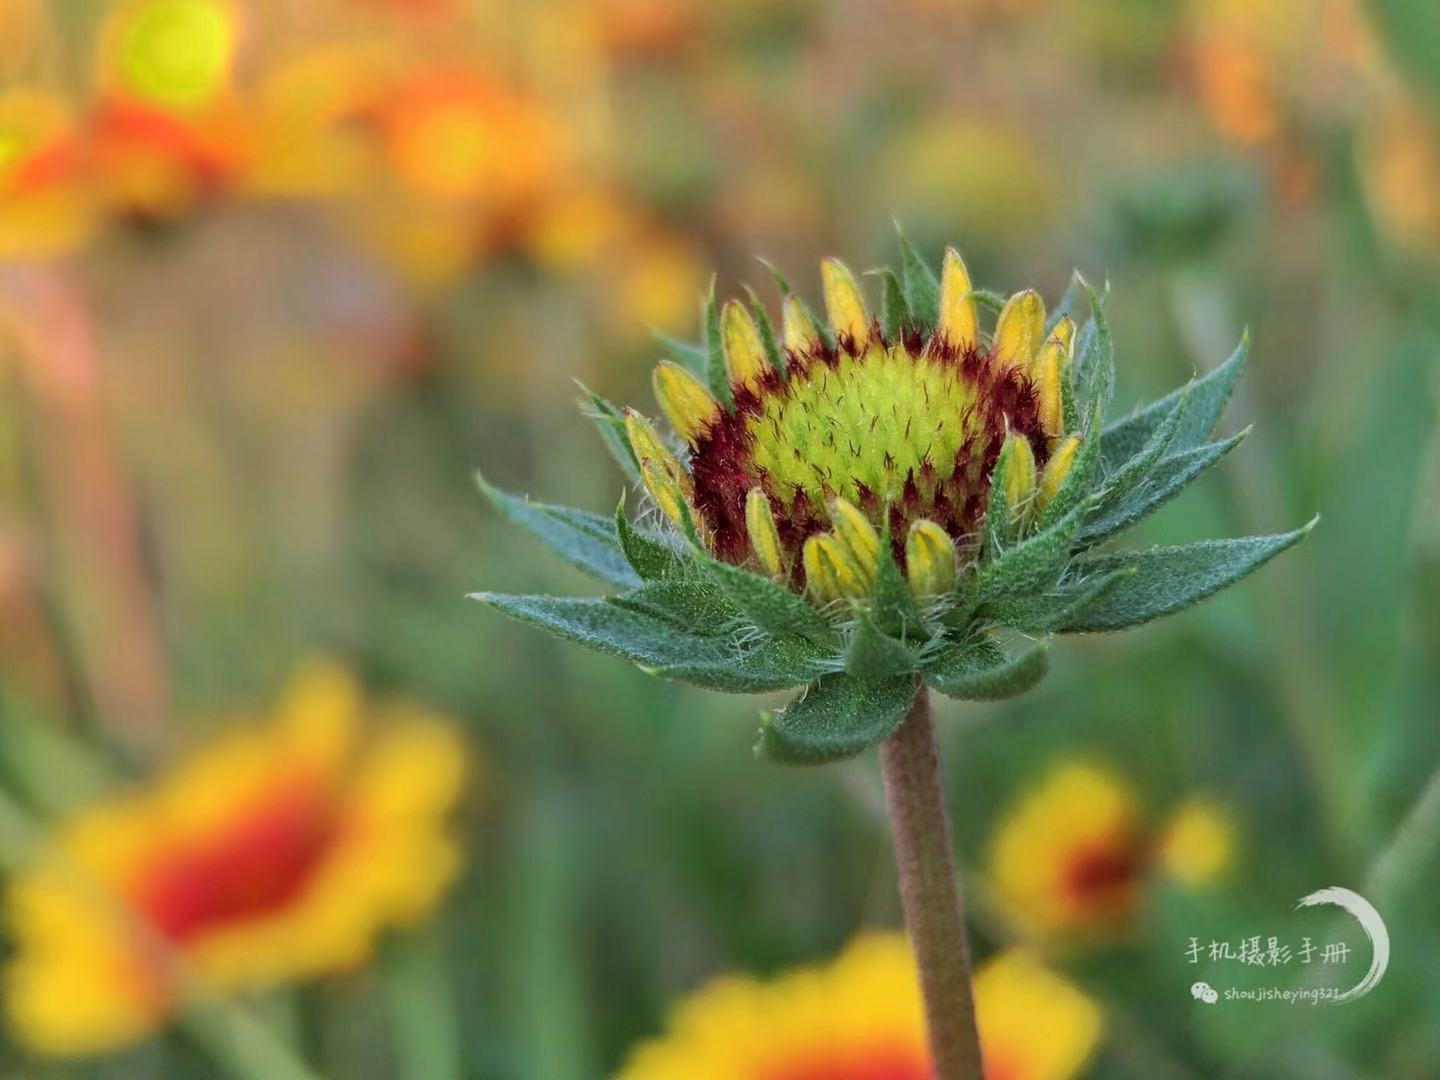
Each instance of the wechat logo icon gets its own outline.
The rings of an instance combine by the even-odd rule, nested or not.
[[[1191,997],[1208,1005],[1217,1004],[1219,995],[1217,991],[1204,981],[1197,981],[1190,987]]]

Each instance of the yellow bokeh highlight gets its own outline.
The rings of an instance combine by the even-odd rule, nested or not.
[[[151,104],[179,111],[196,111],[214,103],[228,87],[238,34],[235,15],[228,6],[215,0],[145,0],[117,8],[107,28],[103,61],[106,78],[113,90]]]

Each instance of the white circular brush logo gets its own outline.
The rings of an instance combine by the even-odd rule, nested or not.
[[[1380,914],[1367,900],[1351,890],[1336,886],[1316,891],[1302,898],[1296,905],[1297,909],[1329,904],[1338,907],[1354,917],[1365,933],[1372,947],[1372,960],[1367,973],[1355,986],[1330,1000],[1336,1004],[1358,999],[1373,990],[1383,976],[1388,966],[1390,947],[1388,931]]]

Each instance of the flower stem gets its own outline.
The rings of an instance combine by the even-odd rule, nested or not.
[[[922,688],[904,723],[879,749],[892,830],[902,905],[919,971],[936,1080],[983,1080],[983,1070],[972,995],[970,960],[950,823],[941,788],[938,753],[927,688]]]

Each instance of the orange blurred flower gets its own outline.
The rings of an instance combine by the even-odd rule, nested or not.
[[[1213,126],[1224,136],[1243,145],[1257,144],[1271,138],[1281,126],[1273,58],[1258,43],[1217,33],[1203,36],[1194,45],[1194,67],[1200,99]]]
[[[439,719],[410,708],[369,715],[352,678],[338,667],[317,664],[294,680],[269,724],[225,737],[141,791],[86,809],[56,827],[53,846],[36,866],[10,881],[6,908],[16,950],[5,974],[4,1006],[19,1041],[39,1054],[74,1055],[113,1049],[157,1029],[178,1005],[177,963],[215,991],[246,991],[355,966],[366,958],[383,926],[416,921],[430,909],[457,869],[460,854],[444,823],[460,792],[464,762],[458,740]],[[361,731],[364,720],[380,720],[374,733]]]
[[[1433,254],[1440,250],[1440,126],[1411,105],[1391,102],[1364,132],[1359,142],[1360,166],[1367,197],[1373,214],[1386,237],[1399,248],[1414,252]]]
[[[639,1047],[618,1075],[620,1080],[926,1080],[932,1076],[917,974],[908,938],[899,934],[877,934],[859,938],[832,964],[790,972],[767,984],[742,977],[721,978],[679,1005],[666,1035]],[[974,985],[977,1019],[987,1080],[1065,1080],[1078,1075],[1097,1045],[1102,1031],[1102,1015],[1089,999],[1023,951],[1009,951],[978,970]]]
[[[392,165],[401,181],[416,195],[440,201],[474,201],[497,211],[514,210],[534,198],[563,165],[565,150],[560,125],[546,110],[499,80],[478,69],[424,70],[391,89],[381,107],[379,122]]]
[[[692,0],[600,0],[593,8],[601,40],[606,48],[615,53],[633,55],[662,55],[677,52],[694,39],[701,26],[701,7]]]

